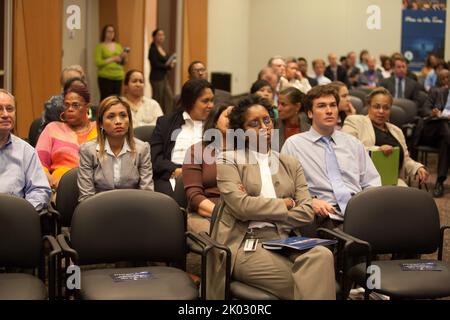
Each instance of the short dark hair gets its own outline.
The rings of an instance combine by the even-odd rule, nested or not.
[[[182,88],[181,96],[178,102],[178,109],[182,111],[190,112],[192,109],[197,99],[198,99],[205,89],[210,88],[214,94],[214,89],[211,83],[206,80],[202,79],[193,79],[186,81]]]
[[[313,87],[307,94],[306,96],[305,103],[305,112],[312,111],[313,103],[313,101],[319,98],[327,96],[331,96],[335,97],[337,105],[338,103],[339,105],[340,100],[338,92],[335,86],[330,84],[326,84],[328,85],[321,85]]]
[[[128,71],[125,76],[124,81],[124,85],[128,85],[131,78],[132,74],[137,72],[138,73],[139,73],[143,75],[143,72],[136,69],[132,69]]]
[[[194,61],[193,61],[189,64],[188,69],[188,74],[191,75],[192,75],[194,65],[200,63],[203,65],[205,65],[202,61],[196,60]]]
[[[107,28],[112,27],[114,29],[115,35],[113,39],[113,41],[116,41],[116,34],[115,27],[113,25],[109,24],[108,24],[104,26],[102,30],[101,37],[101,41],[104,42],[105,40]]]
[[[78,82],[82,83],[83,86],[87,87],[87,83],[86,82],[83,78],[77,77],[69,79],[64,85],[63,90],[64,93],[70,88],[74,85],[74,83]]]
[[[87,86],[83,84],[84,85],[80,85],[76,84],[78,85],[71,85],[64,93],[64,98],[70,93],[75,93],[82,97],[85,101],[87,105],[88,104],[90,103],[90,94]]]
[[[365,101],[367,106],[370,106],[372,99],[377,95],[384,95],[389,97],[390,98],[390,102],[391,106],[393,102],[393,97],[392,95],[386,88],[382,87],[376,87],[378,88],[374,88],[366,97]]]
[[[262,88],[267,86],[273,90],[273,89],[268,81],[262,79],[254,82],[251,87],[250,92],[252,94],[254,94]]]
[[[216,126],[219,119],[222,114],[227,108],[233,106],[234,108],[234,105],[230,103],[221,103],[213,108],[210,112],[206,120],[205,121],[203,129],[203,133],[207,132],[210,129],[214,129]],[[203,143],[205,144],[209,142],[213,142],[214,141],[214,137],[213,135],[209,141],[203,139]],[[204,133],[203,137],[207,136]]]
[[[280,92],[279,95],[288,97],[289,102],[293,104],[301,103],[299,104],[303,107],[306,95],[298,89],[294,87],[288,87]]]
[[[233,130],[244,129],[245,116],[249,108],[256,105],[259,105],[265,108],[270,114],[271,108],[269,101],[257,95],[253,94],[245,97],[240,100],[237,106],[233,109],[229,115],[229,128]]]
[[[156,29],[152,32],[152,37],[154,38],[157,34],[158,32],[162,30],[163,29],[158,28]]]

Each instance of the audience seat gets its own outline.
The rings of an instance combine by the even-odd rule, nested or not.
[[[393,186],[385,186],[365,190],[352,197],[347,207],[342,231],[338,229],[331,230],[325,229],[319,229],[320,236],[335,238],[345,241],[345,259],[341,271],[345,279],[353,281],[365,289],[366,300],[372,291],[388,296],[392,299],[432,299],[450,296],[450,264],[442,261],[442,257],[444,233],[449,226],[440,227],[439,214],[437,207],[431,195],[424,191],[418,189]],[[420,263],[433,263],[443,271],[402,271],[402,264],[418,264]],[[366,272],[368,266],[376,266],[381,273],[373,275],[376,279],[375,284],[379,281],[379,286],[374,288],[367,288],[367,281],[369,276]],[[406,258],[419,254],[430,254],[438,250],[437,260],[428,259],[424,260]],[[405,258],[396,260],[373,260],[374,255],[395,254]],[[365,260],[360,264],[362,256]]]
[[[150,140],[153,132],[155,128],[155,126],[142,126],[140,127],[134,128],[134,136],[138,139],[145,142],[148,142],[150,146]]]

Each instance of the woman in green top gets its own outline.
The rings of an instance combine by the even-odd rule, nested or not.
[[[123,66],[125,63],[129,49],[127,48],[123,49],[121,44],[115,41],[115,28],[111,25],[106,25],[102,31],[101,42],[96,46],[95,59],[98,70],[98,83],[100,91],[101,100],[109,96],[114,95],[121,96],[121,87],[124,76],[124,70]]]

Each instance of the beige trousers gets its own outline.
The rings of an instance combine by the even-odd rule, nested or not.
[[[262,248],[261,243],[262,240],[271,240],[280,238],[274,228],[264,228],[256,231],[256,236],[259,240],[256,251],[252,252],[244,252],[243,248],[245,241],[238,250],[235,264],[233,272],[233,278],[249,285],[263,289],[282,299],[311,300],[332,300],[336,299],[336,288],[333,253],[330,250],[322,246],[315,247],[305,252],[294,253],[289,256]]]

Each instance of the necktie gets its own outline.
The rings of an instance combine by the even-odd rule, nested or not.
[[[325,158],[327,174],[333,190],[337,203],[338,204],[342,214],[344,215],[347,204],[351,197],[351,193],[350,192],[345,185],[340,171],[339,166],[336,155],[332,146],[331,141],[331,137],[322,137],[321,139],[325,144]]]
[[[402,84],[403,82],[403,78],[398,78],[397,89],[397,98],[404,98],[403,88]]]

